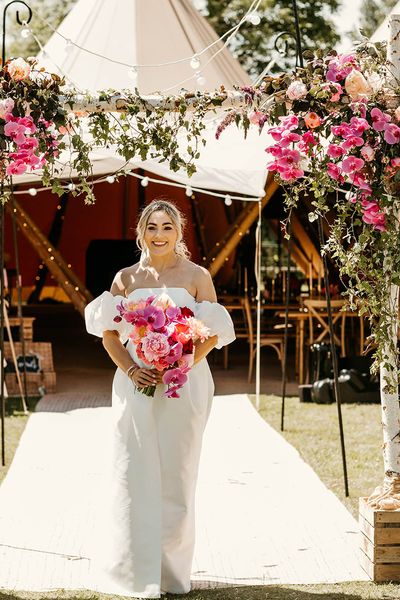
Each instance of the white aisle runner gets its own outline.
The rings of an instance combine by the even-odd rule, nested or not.
[[[297,451],[259,417],[246,395],[216,396],[204,439],[197,494],[196,548],[193,569],[193,587],[229,584],[265,585],[283,583],[322,583],[368,579],[358,563],[358,524],[341,503],[322,483],[310,467],[301,460]],[[37,591],[56,589],[96,589],[90,578],[91,547],[96,539],[94,528],[96,511],[101,510],[104,482],[102,469],[109,444],[109,407],[83,408],[64,412],[59,412],[38,412],[31,415],[6,478],[0,488],[0,588]]]

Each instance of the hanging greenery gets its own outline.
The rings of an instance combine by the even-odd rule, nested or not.
[[[0,175],[5,185],[10,177],[41,169],[40,178],[45,186],[51,186],[53,192],[61,195],[65,190],[61,182],[61,175],[65,178],[73,169],[78,180],[72,192],[75,195],[84,194],[85,203],[93,203],[95,199],[91,180],[93,176],[90,153],[97,148],[111,148],[127,162],[134,158],[141,160],[155,158],[167,162],[173,172],[183,168],[190,176],[196,171],[194,161],[200,156],[200,147],[205,144],[202,133],[205,128],[205,115],[226,100],[227,94],[223,88],[214,94],[202,93],[184,93],[180,96],[165,98],[157,105],[150,106],[139,94],[126,91],[117,93],[123,104],[123,112],[103,112],[97,109],[92,112],[73,110],[77,96],[75,91],[65,91],[65,81],[56,74],[50,73],[39,67],[35,58],[27,59],[17,58],[6,63],[0,71],[0,132],[1,148]],[[83,104],[108,103],[117,95],[113,90],[107,90],[94,99],[89,96],[80,98]],[[9,193],[5,186],[2,201],[6,201]],[[116,175],[124,175],[124,167]]]
[[[360,45],[353,54],[339,55],[333,51],[324,57],[321,52],[304,54],[308,64],[292,73],[266,78],[257,89],[243,88],[248,100],[248,110],[231,110],[217,134],[233,121],[247,129],[249,122],[258,126],[261,131],[267,123],[273,142],[266,150],[270,160],[266,168],[275,174],[285,193],[285,203],[289,213],[294,207],[307,211],[304,199],[310,200],[313,208],[308,215],[311,222],[321,216],[330,216],[330,235],[325,248],[337,262],[351,309],[369,317],[372,334],[369,342],[375,349],[373,371],[377,371],[383,362],[393,376],[386,381],[388,391],[397,391],[398,353],[391,332],[398,318],[396,306],[388,303],[391,284],[400,285],[400,232],[399,225],[400,203],[400,110],[397,85],[391,78],[384,45]],[[397,356],[397,367],[388,363],[390,354]]]

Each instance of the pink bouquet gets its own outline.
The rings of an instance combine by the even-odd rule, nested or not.
[[[118,323],[123,319],[132,325],[132,330],[129,335],[136,347],[136,353],[143,362],[153,368],[164,372],[162,379],[167,388],[164,394],[167,397],[179,398],[178,390],[187,382],[187,374],[194,363],[194,344],[198,339],[202,342],[209,337],[210,331],[203,323],[194,317],[194,313],[187,307],[178,307],[166,296],[158,297],[154,295],[144,299],[140,299],[136,302],[128,302],[117,305],[119,313],[113,320]],[[148,396],[154,396],[156,385],[139,388],[141,392]]]

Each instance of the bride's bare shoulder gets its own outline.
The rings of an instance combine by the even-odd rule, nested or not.
[[[140,264],[139,262],[131,266],[124,268],[117,272],[112,283],[110,291],[113,295],[126,295],[126,291],[132,288],[134,282],[139,270]]]
[[[191,266],[192,281],[196,289],[196,299],[199,301],[205,300],[216,301],[216,294],[214,286],[210,272],[206,268],[191,261],[189,261]]]

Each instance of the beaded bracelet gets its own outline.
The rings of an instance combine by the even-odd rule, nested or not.
[[[139,365],[133,364],[127,369],[126,373],[129,378],[131,378],[131,374],[132,376],[140,367],[137,366]]]

